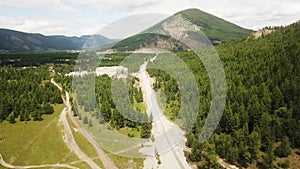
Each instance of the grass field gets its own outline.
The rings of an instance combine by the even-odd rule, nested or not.
[[[111,159],[117,166],[117,167],[126,169],[129,168],[142,168],[144,159],[140,153],[138,152],[141,147],[140,145],[147,141],[136,138],[132,138],[128,137],[126,133],[131,132],[139,132],[137,131],[130,131],[131,129],[126,130],[126,129],[121,130],[121,132],[117,130],[112,128],[108,129],[108,125],[99,124],[98,120],[90,117],[92,116],[88,113],[84,112],[84,114],[82,111],[82,117],[86,116],[90,119],[91,118],[93,123],[93,127],[88,127],[88,125],[84,125],[85,128],[91,133],[92,133],[95,139],[99,144],[104,151],[108,154]],[[109,152],[116,152],[121,151],[128,148],[131,149],[120,154],[124,156],[122,156],[111,153]],[[127,156],[141,157],[139,158],[132,158]],[[135,148],[131,148],[135,146],[138,146]],[[125,133],[120,134],[123,132]]]
[[[62,126],[58,126],[58,121],[59,115],[62,110],[64,106],[64,104],[54,105],[54,113],[50,115],[42,115],[43,121],[36,121],[20,122],[18,119],[16,124],[10,124],[7,122],[2,122],[0,125],[0,137],[4,139],[0,143],[0,152],[6,162],[15,165],[31,165],[46,164],[65,163],[69,163],[73,161],[77,161],[78,159],[74,153],[69,150],[67,146],[64,142],[62,138]]]
[[[72,132],[76,142],[81,150],[89,157],[91,158],[95,158],[93,160],[99,167],[104,168],[102,163],[100,159],[98,157],[97,159],[97,154],[94,148],[93,147],[86,138],[83,137],[80,133],[75,131],[75,126],[69,118],[68,117],[68,122],[72,130]]]
[[[131,137],[140,138],[140,131],[136,130],[138,129],[132,128],[124,127],[120,129],[119,128],[118,132],[126,136],[129,136],[130,134]],[[141,126],[140,129],[141,131]]]
[[[108,152],[106,152],[111,159],[116,165],[119,169],[142,169],[143,167],[144,158],[131,158],[115,155]]]
[[[146,106],[144,102],[140,102],[138,103],[134,97],[133,102],[134,102],[133,105],[134,109],[140,112],[141,112],[145,113],[146,111]]]

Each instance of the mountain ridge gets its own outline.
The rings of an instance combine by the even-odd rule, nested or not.
[[[115,42],[117,40],[110,39],[104,36],[96,34],[94,35],[83,35],[79,37],[75,36],[70,37],[63,35],[54,35],[48,36],[38,33],[30,33],[1,28],[0,29],[0,53],[21,52],[30,52],[46,50],[77,50],[93,48],[99,46]]]

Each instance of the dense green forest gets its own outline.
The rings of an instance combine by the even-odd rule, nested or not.
[[[48,66],[42,66],[34,68],[14,68],[9,66],[5,66],[0,68],[0,83],[1,87],[0,100],[0,121],[7,120],[11,123],[15,123],[18,118],[21,121],[27,121],[32,119],[33,121],[42,120],[42,114],[53,114],[53,108],[50,104],[62,103],[61,93],[54,85],[50,83],[50,74]]]
[[[51,52],[47,52],[27,53],[4,53],[0,54],[0,66],[9,65],[11,65],[15,67],[32,66],[37,66],[49,63],[60,64],[74,64],[78,56],[78,53],[73,53],[61,51],[55,51]]]
[[[274,163],[275,157],[286,157],[291,154],[291,148],[300,148],[300,86],[299,88],[300,80],[300,23],[298,22],[286,27],[275,27],[274,33],[259,38],[249,37],[233,42],[220,45],[216,47],[224,66],[225,70],[227,85],[227,96],[226,105],[223,116],[217,129],[212,137],[205,144],[200,144],[198,138],[207,115],[209,109],[210,91],[209,79],[203,65],[199,64],[199,59],[191,52],[177,53],[189,66],[194,73],[199,84],[201,99],[201,106],[199,112],[198,118],[192,130],[187,133],[187,146],[192,148],[188,156],[191,161],[197,162],[199,167],[219,168],[215,162],[207,159],[216,159],[216,155],[226,159],[231,163],[246,167],[255,162],[259,168],[273,168],[278,167],[289,168],[289,161]],[[168,113],[168,109],[179,110],[178,104],[171,104],[179,100],[175,96],[180,93],[177,83],[166,72],[154,70],[149,70],[150,75],[156,77],[154,87],[162,89],[167,96],[167,105],[165,111],[171,118],[176,118],[176,112],[172,114]]]

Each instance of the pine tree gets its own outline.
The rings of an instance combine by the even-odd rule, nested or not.
[[[257,160],[259,157],[259,153],[261,146],[261,139],[259,133],[255,131],[254,131],[250,134],[249,139],[249,151],[251,154],[252,159],[253,159]]]
[[[16,123],[14,116],[11,114],[10,116],[9,114],[8,120],[11,124]]]
[[[217,156],[215,150],[215,145],[207,142],[205,144],[204,142],[202,154],[201,156],[203,157],[203,163],[200,163],[200,165],[198,165],[198,168],[209,169],[221,169],[222,167],[217,161]]]
[[[88,124],[89,120],[88,122],[88,119],[86,115],[83,119],[83,123],[86,124]]]
[[[25,121],[25,114],[22,110],[20,113],[20,121]]]
[[[90,119],[88,125],[90,127],[92,127],[93,126],[92,119]]]
[[[150,138],[151,134],[151,127],[150,129],[151,123],[150,124],[148,123],[143,123],[142,125],[141,134],[141,138]]]
[[[280,145],[275,151],[276,155],[280,157],[286,157],[290,155],[291,153],[291,149],[292,151],[288,137],[285,136],[280,144]]]
[[[273,162],[275,158],[274,154],[274,150],[273,141],[269,139],[268,142],[268,146],[263,158],[264,160],[263,165],[266,167],[264,168],[271,169],[275,166],[273,166]]]

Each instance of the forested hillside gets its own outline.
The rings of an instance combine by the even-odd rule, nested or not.
[[[296,164],[288,159],[281,157],[287,157],[292,153],[291,148],[300,148],[300,114],[299,110],[300,100],[300,23],[298,22],[286,27],[276,27],[274,33],[255,39],[252,37],[248,37],[241,40],[220,45],[216,47],[224,66],[225,70],[227,85],[227,98],[224,113],[218,128],[210,140],[203,144],[199,143],[198,137],[204,124],[210,105],[210,88],[208,76],[204,67],[193,53],[184,52],[178,54],[189,66],[195,75],[200,87],[201,105],[198,118],[193,128],[187,135],[187,146],[191,148],[191,152],[187,153],[190,160],[197,163],[200,168],[217,168],[216,155],[226,159],[231,163],[246,167],[252,164],[260,168],[272,168],[276,167],[289,168],[297,168]],[[155,88],[160,88],[164,90],[167,95],[167,108],[165,112],[171,119],[175,118],[179,109],[178,98],[180,91],[175,81],[165,73],[161,71],[150,70],[149,73],[156,78]]]
[[[6,29],[0,29],[0,53],[19,52],[34,52],[38,51],[61,50],[74,50],[89,49],[101,46],[107,44],[112,43],[116,41],[105,37],[101,35],[84,35],[79,37],[73,36],[74,37],[69,37],[61,35],[51,36],[46,36],[41,34],[35,33],[30,33],[22,32]]]

